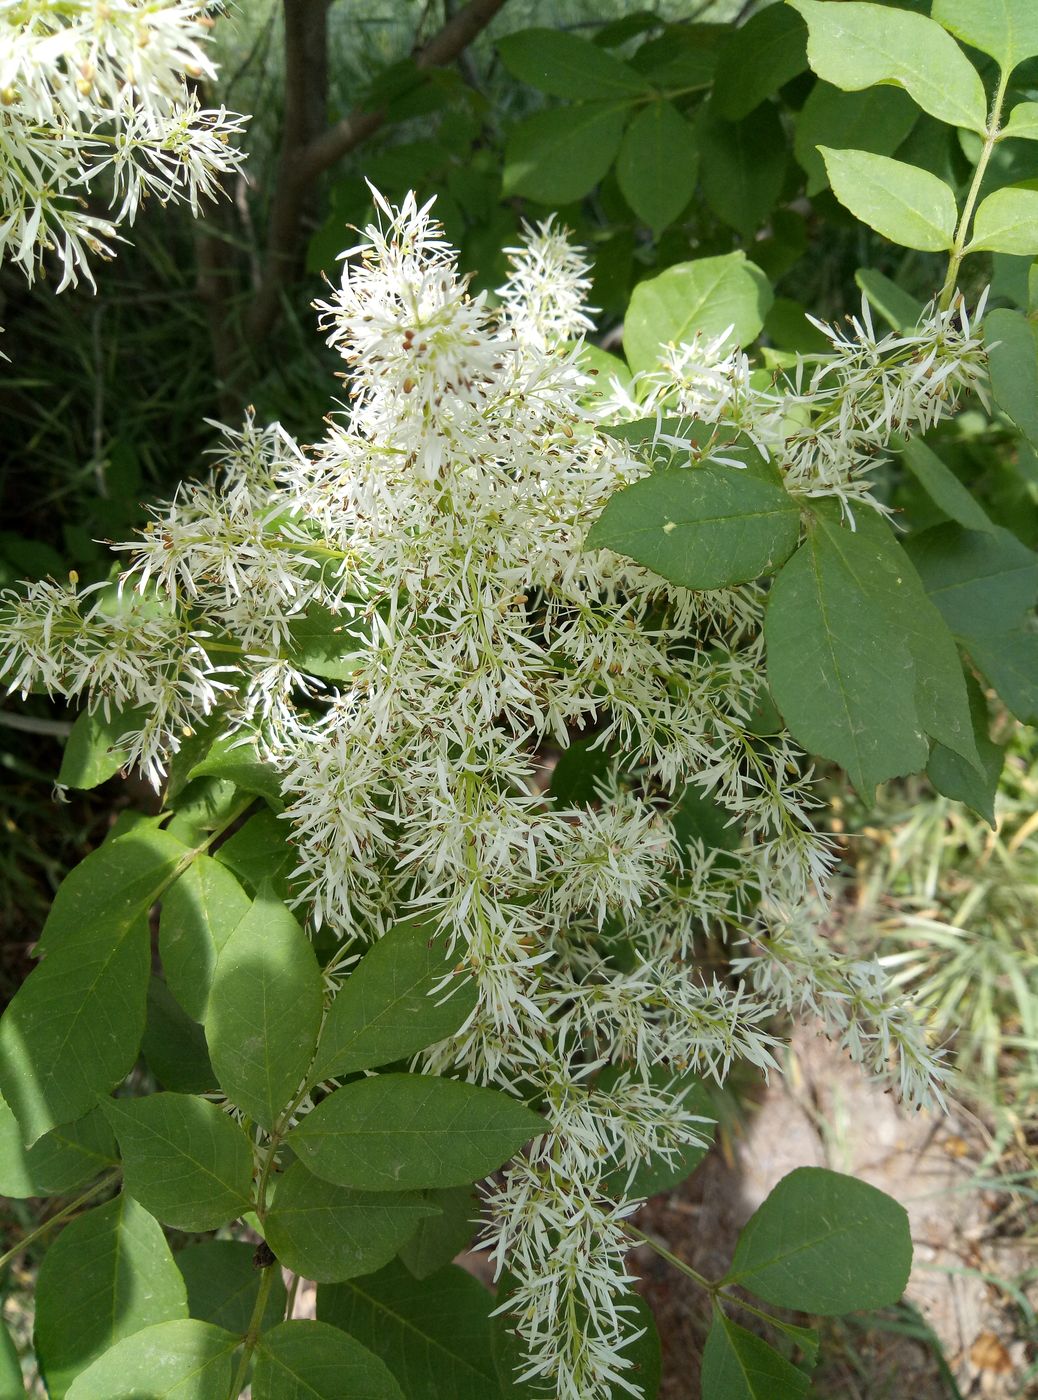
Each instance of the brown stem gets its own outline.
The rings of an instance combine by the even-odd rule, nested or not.
[[[368,111],[358,106],[330,129],[299,139],[305,127],[306,89],[312,78],[302,62],[302,44],[289,51],[299,36],[289,25],[289,13],[316,8],[309,0],[284,0],[286,20],[286,104],[285,133],[276,185],[271,204],[265,263],[260,284],[248,316],[247,329],[250,345],[257,346],[270,334],[280,314],[282,289],[298,253],[302,224],[311,187],[322,173],[373,135],[387,119],[385,110]],[[455,60],[499,12],[506,0],[469,0],[416,55],[415,64],[421,69],[445,66]]]

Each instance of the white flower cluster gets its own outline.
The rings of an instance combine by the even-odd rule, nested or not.
[[[145,195],[166,202],[184,200],[197,213],[199,197],[215,193],[219,175],[238,168],[244,157],[235,145],[245,119],[224,110],[203,110],[190,83],[217,75],[206,50],[215,3],[209,0],[0,0],[0,258],[11,257],[31,282],[52,252],[60,270],[58,291],[83,276],[93,285],[89,256],[112,257],[119,224],[131,224]],[[96,213],[87,199],[103,182],[109,213]]]
[[[650,411],[693,415],[701,422],[730,424],[745,433],[763,455],[779,464],[789,490],[808,497],[835,496],[852,516],[856,501],[875,506],[871,475],[892,439],[925,431],[950,414],[965,393],[985,394],[987,358],[978,328],[983,315],[983,300],[971,322],[962,298],[944,312],[931,302],[912,331],[876,334],[868,302],[863,298],[861,316],[849,318],[849,330],[807,318],[831,342],[832,352],[798,359],[791,373],[775,373],[770,383],[762,383],[762,373],[732,342],[731,331],[662,348],[659,368],[640,376],[630,391],[614,382],[602,413],[642,419]]]
[[[686,1074],[723,1076],[737,1057],[771,1068],[774,1014],[804,1003],[841,1023],[850,1044],[861,998],[840,994],[855,978],[830,952],[822,986],[792,929],[814,923],[831,853],[811,824],[810,772],[787,734],[761,719],[763,591],[755,586],[690,593],[611,553],[584,549],[586,533],[614,491],[647,471],[622,443],[599,431],[578,357],[550,339],[581,331],[586,267],[551,226],[529,234],[495,313],[469,292],[437,223],[409,197],[345,256],[340,284],[320,311],[344,361],[352,408],[332,418],[323,443],[304,454],[279,430],[245,425],[211,484],[189,484],[136,543],[120,586],[90,594],[48,583],[7,598],[1,671],[22,691],[34,685],[145,716],[127,740],[133,759],[156,774],[186,727],[212,711],[258,737],[280,772],[310,918],[371,941],[402,915],[421,913],[447,933],[461,974],[476,979],[478,1005],[459,1034],[428,1052],[423,1068],[493,1083],[543,1104],[545,1132],[490,1189],[487,1245],[510,1271],[507,1305],[526,1351],[526,1374],[561,1400],[595,1400],[640,1389],[627,1349],[632,1337],[624,1187],[639,1164],[700,1142],[704,1125],[682,1101]],[[877,986],[868,988],[869,1062],[923,1099],[936,1064]],[[732,932],[763,952],[735,978],[714,976],[709,948]],[[307,639],[323,626],[343,652],[337,672],[307,672]],[[574,772],[586,779],[580,801],[566,794]],[[706,812],[733,837],[710,840]]]

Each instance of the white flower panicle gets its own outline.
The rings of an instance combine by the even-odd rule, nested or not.
[[[0,258],[10,257],[32,282],[52,253],[59,269],[58,291],[82,276],[93,285],[90,256],[112,257],[120,224],[132,224],[144,197],[187,202],[197,215],[200,198],[216,193],[219,175],[238,169],[244,157],[236,145],[245,119],[224,109],[203,110],[191,85],[194,80],[215,78],[216,71],[206,49],[217,3],[207,0],[0,0]],[[111,207],[107,213],[92,212],[105,198]]]
[[[638,1324],[627,1292],[628,1188],[639,1165],[701,1142],[704,1124],[683,1105],[687,1073],[723,1078],[736,1058],[773,1067],[773,1016],[796,1006],[818,1013],[871,1068],[898,1076],[907,1095],[925,1100],[937,1062],[871,971],[845,964],[808,934],[822,916],[832,851],[811,825],[810,769],[786,733],[761,721],[763,590],[754,586],[689,593],[609,552],[584,549],[587,532],[614,491],[648,470],[619,440],[598,431],[578,353],[553,339],[582,331],[587,268],[551,223],[529,233],[495,313],[469,291],[437,223],[411,196],[396,210],[376,196],[380,220],[344,258],[340,282],[319,310],[344,361],[352,408],[331,418],[324,442],[304,454],[278,427],[231,433],[213,481],[187,485],[135,543],[120,584],[91,592],[48,582],[5,597],[1,670],[14,690],[41,686],[105,710],[130,708],[145,717],[126,739],[131,758],[154,776],[200,715],[256,738],[281,775],[303,903],[313,923],[371,942],[402,916],[421,916],[450,941],[457,976],[475,979],[478,1003],[459,1033],[425,1053],[421,1067],[522,1092],[544,1108],[544,1134],[490,1189],[487,1246],[508,1273],[506,1305],[522,1344],[524,1375],[565,1400],[640,1393],[628,1348]],[[703,955],[711,941],[735,936],[746,942],[737,977],[715,977]]]
[[[872,494],[872,473],[892,439],[926,431],[948,416],[967,392],[985,394],[986,355],[978,327],[983,314],[983,299],[972,321],[960,297],[944,312],[931,302],[913,330],[877,336],[867,300],[863,299],[861,316],[848,318],[848,329],[807,318],[831,342],[832,352],[797,358],[794,369],[776,372],[766,386],[746,354],[733,346],[731,331],[663,348],[659,368],[641,375],[632,392],[617,385],[603,403],[602,414],[641,418],[653,410],[690,415],[703,422],[730,425],[742,431],[765,457],[779,464],[789,490],[808,497],[835,496],[851,514],[857,502],[880,508]]]

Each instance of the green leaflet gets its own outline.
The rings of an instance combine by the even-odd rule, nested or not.
[[[119,1342],[90,1366],[76,1381],[68,1392],[69,1400],[153,1400],[226,1400],[232,1377],[232,1356],[241,1339],[205,1322],[190,1319],[165,1322],[145,1328]]]
[[[895,283],[881,273],[869,268],[860,268],[855,273],[856,284],[865,295],[871,307],[878,312],[896,331],[912,331],[919,323],[923,314],[923,306]]]
[[[480,1199],[474,1187],[468,1185],[450,1188],[427,1190],[422,1193],[423,1199],[441,1213],[421,1221],[416,1231],[399,1252],[399,1257],[414,1278],[422,1280],[439,1271],[471,1245],[480,1215]]]
[[[101,710],[91,713],[85,709],[76,718],[64,750],[57,780],[59,784],[78,789],[90,789],[99,785],[118,772],[126,764],[127,754],[120,746],[122,736],[139,725],[144,712],[137,710],[116,714],[108,721]]]
[[[289,842],[290,827],[270,810],[262,809],[248,819],[243,826],[218,848],[215,858],[233,872],[257,894],[267,885],[279,899],[287,900],[291,896],[290,876],[296,862],[295,853]]]
[[[329,1095],[288,1134],[287,1143],[314,1173],[339,1185],[372,1191],[461,1186],[482,1178],[500,1166],[543,1128],[543,1120],[518,1100],[501,1092],[457,1081],[416,1074],[385,1074],[352,1082]]]
[[[20,1361],[16,1347],[5,1324],[0,1319],[0,1394],[7,1400],[21,1400],[26,1394]]]
[[[1038,447],[1038,345],[1032,325],[1022,312],[999,308],[989,313],[984,320],[983,330],[988,353],[991,387],[996,403],[1010,417],[1033,447]]]
[[[820,145],[838,149],[858,149],[892,157],[915,123],[918,113],[908,94],[901,89],[885,85],[854,92],[848,92],[820,80],[813,88],[797,118],[793,152],[807,175],[807,194],[813,197],[829,184],[824,162],[818,150]]]
[[[833,193],[856,217],[890,240],[908,247],[929,251],[943,251],[951,248],[957,221],[957,207],[952,189],[935,175],[914,165],[862,150],[837,150],[821,144],[818,149],[823,158]]]
[[[100,1108],[96,1108],[79,1120],[54,1129],[40,1138],[29,1149],[23,1146],[21,1129],[9,1106],[0,1099],[0,1195],[13,1199],[68,1194],[117,1163],[115,1140]]]
[[[863,793],[889,777],[920,770],[927,762],[929,734],[978,766],[964,677],[950,633],[931,607],[910,562],[883,521],[869,511],[858,512],[856,531],[841,525],[836,508],[815,506],[814,523],[804,544],[782,570],[771,591],[765,622],[769,683],[774,699],[794,735],[807,749],[840,763]]]
[[[708,463],[697,468],[658,471],[612,496],[587,537],[587,548],[607,547],[631,558],[670,581],[690,589],[710,589],[752,580],[782,563],[796,547],[800,528],[800,508],[784,489],[780,477]]]
[[[711,103],[721,117],[734,121],[741,120],[807,67],[806,30],[802,19],[789,6],[775,5],[759,11],[744,24],[730,31],[722,47],[716,69]]]
[[[702,1360],[701,1383],[705,1400],[800,1400],[808,1395],[811,1384],[810,1376],[784,1358],[761,1338],[731,1321],[720,1309],[716,1309]]]
[[[514,126],[509,133],[506,144],[503,182],[505,195],[525,195],[546,204],[566,204],[583,197],[605,176],[617,154],[629,112],[627,104],[608,101],[587,103],[537,113]]]
[[[971,240],[967,247],[966,252],[985,250],[1023,256],[1033,256],[1038,253],[1038,190],[1007,187],[996,190],[981,202],[974,217]]]
[[[971,658],[996,690],[1012,714],[1023,723],[1038,725],[1038,632],[1021,628],[984,637],[978,636],[969,639],[969,649]]]
[[[326,1322],[298,1319],[283,1322],[261,1336],[252,1381],[253,1400],[342,1400],[346,1395],[352,1400],[404,1400],[403,1393],[383,1361],[353,1338]]]
[[[632,371],[639,372],[656,367],[661,345],[691,341],[697,332],[709,337],[722,334],[730,328],[738,345],[746,345],[758,336],[773,299],[770,284],[758,268],[738,252],[673,265],[657,276],[643,280],[635,287],[624,324],[624,349]]]
[[[199,1232],[218,1228],[246,1212],[252,1205],[253,1155],[251,1145],[240,1126],[211,1102],[185,1094],[158,1093],[137,1099],[107,1100],[104,1109],[120,1143],[126,1190],[163,1223],[185,1231]]]
[[[189,1313],[192,1317],[211,1323],[237,1335],[243,1335],[248,1329],[263,1273],[254,1263],[255,1246],[248,1242],[223,1239],[210,1239],[183,1247],[174,1257],[186,1284]],[[263,1328],[273,1327],[285,1314],[286,1292],[280,1270],[275,1270],[263,1317]]]
[[[312,1082],[384,1065],[403,1058],[456,1032],[476,1005],[476,984],[471,978],[454,978],[456,985],[433,990],[451,976],[462,950],[448,954],[442,937],[435,937],[429,926],[421,920],[405,920],[394,925],[365,955],[342,984],[327,1014],[310,1078]]]
[[[990,532],[994,531],[994,525],[982,507],[971,493],[922,438],[915,437],[906,442],[902,454],[903,460],[933,500],[948,517],[968,529]]]
[[[659,100],[648,104],[635,116],[626,129],[618,154],[616,172],[621,191],[634,212],[657,235],[678,217],[693,195],[699,168],[699,154],[695,130],[669,101]]]
[[[953,39],[935,22],[925,16],[886,6],[849,0],[837,5],[821,0],[787,0],[809,23],[808,60],[816,75],[845,90],[857,90],[889,82],[905,89],[918,105],[940,121],[983,134],[987,120],[987,102],[980,77]]]
[[[178,867],[188,865],[193,853],[183,843],[158,828],[142,828],[105,843],[76,865],[59,887],[37,946],[37,954],[51,953],[64,939],[81,934],[86,926],[105,933],[113,942],[141,916],[146,915]]]
[[[128,1195],[122,1195],[81,1215],[67,1225],[45,1254],[39,1271],[36,1302],[35,1344],[51,1400],[61,1400],[76,1377],[120,1340],[154,1324],[187,1317],[185,1286],[157,1221]],[[89,1388],[80,1396],[97,1393]],[[103,1400],[114,1400],[112,1391]]]
[[[932,17],[958,38],[996,59],[1003,71],[1009,73],[1022,61],[1038,54],[1038,12],[1031,0],[933,0]]]
[[[451,1265],[424,1281],[414,1280],[396,1259],[378,1272],[318,1290],[317,1317],[343,1330],[379,1356],[393,1372],[410,1400],[495,1400],[503,1388],[499,1386],[491,1350],[491,1318],[494,1299],[475,1278]]]
[[[505,66],[513,76],[547,94],[565,98],[609,99],[636,98],[649,92],[649,84],[639,72],[621,59],[578,35],[555,29],[535,27],[518,31],[499,40],[497,47]]]
[[[1038,554],[1024,546],[1012,533],[1000,527],[986,532],[968,531],[955,524],[939,525],[908,539],[908,552],[927,592],[954,634],[968,646],[976,637],[990,636],[1022,626],[1038,600]]]
[[[1031,140],[1038,140],[1038,102],[1021,102],[1012,108],[1002,134],[1005,138],[1015,138]]]
[[[232,734],[213,741],[204,758],[193,765],[187,775],[186,783],[205,775],[231,781],[243,791],[261,796],[277,812],[284,806],[279,778],[274,768],[260,759],[254,744],[245,741],[245,735]]]
[[[47,954],[21,987],[0,1021],[0,1091],[20,1120],[25,1141],[30,1144],[55,1126],[81,1118],[128,1073],[136,1057],[143,1033],[151,958],[147,912],[178,867],[191,858],[188,849],[164,832],[152,829],[132,832],[97,849],[72,871],[59,889],[40,941]]]
[[[714,115],[711,107],[704,108],[697,124],[701,155],[701,186],[708,204],[721,220],[750,240],[766,221],[781,196],[788,165],[788,144],[777,107],[767,102],[751,115],[736,122],[723,121]]]
[[[403,1192],[365,1193],[338,1186],[312,1175],[301,1162],[295,1161],[278,1180],[274,1201],[265,1221],[266,1239],[281,1264],[321,1284],[372,1273],[390,1261],[415,1231],[422,1219],[436,1214],[436,1207],[426,1203],[418,1194]]]
[[[153,974],[149,981],[147,996],[146,1022],[141,1044],[141,1053],[161,1087],[168,1090],[190,1094],[211,1092],[217,1088],[217,1079],[210,1060],[202,1026],[188,1016],[173,996],[165,982]]]
[[[934,787],[944,795],[965,804],[995,828],[995,799],[1003,766],[1004,749],[990,739],[987,703],[982,690],[971,673],[966,677],[976,745],[982,764],[982,772],[952,751],[939,744],[932,747],[926,773]]]
[[[200,855],[170,888],[163,899],[159,930],[159,946],[167,983],[180,1005],[195,1020],[204,1021],[213,976],[220,952],[240,922],[250,910],[252,902],[232,872],[225,865],[206,855]]]
[[[218,958],[204,1025],[212,1062],[221,1086],[231,1100],[269,1130],[295,1094],[306,1075],[317,1041],[323,1010],[322,978],[313,949],[298,922],[281,902],[266,894],[259,896],[226,942]]]
[[[881,1191],[852,1177],[819,1168],[804,1167],[794,1170],[779,1182],[742,1230],[725,1283],[737,1283],[772,1304],[828,1317],[857,1309],[886,1306],[898,1301],[907,1283],[913,1254],[907,1214],[902,1206]]]

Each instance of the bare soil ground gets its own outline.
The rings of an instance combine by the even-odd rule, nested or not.
[[[1038,1396],[1038,1381],[1024,1379],[1038,1358],[1038,1336],[1030,1322],[1038,1305],[1038,1221],[1002,1190],[977,1188],[977,1166],[987,1146],[983,1127],[967,1110],[953,1106],[949,1114],[907,1114],[826,1040],[799,1030],[790,1046],[785,1076],[775,1077],[739,1137],[717,1146],[683,1188],[650,1201],[639,1218],[640,1227],[705,1276],[721,1277],[730,1259],[739,1229],[780,1178],[799,1165],[814,1165],[851,1173],[889,1193],[909,1211],[916,1257],[906,1298],[940,1341],[940,1348],[892,1329],[912,1324],[904,1310],[874,1326],[864,1318],[823,1326],[823,1353],[813,1392],[821,1400],[1025,1400]],[[656,1313],[664,1349],[663,1400],[701,1400],[697,1376],[709,1319],[702,1290],[645,1246],[636,1253],[645,1295]]]

